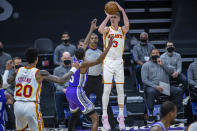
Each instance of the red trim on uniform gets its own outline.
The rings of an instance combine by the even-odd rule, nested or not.
[[[123,83],[114,83],[117,84],[125,84]]]

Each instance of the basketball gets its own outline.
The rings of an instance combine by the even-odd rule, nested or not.
[[[105,10],[108,14],[112,15],[119,11],[118,7],[117,6],[114,1],[109,1],[109,2],[105,4]]]

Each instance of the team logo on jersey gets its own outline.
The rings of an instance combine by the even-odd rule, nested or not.
[[[118,34],[109,34],[108,38],[111,38],[113,36],[115,38],[121,38],[122,40],[123,36],[124,35]]]

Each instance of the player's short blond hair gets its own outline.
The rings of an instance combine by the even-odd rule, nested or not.
[[[119,17],[120,17],[120,15],[119,11],[114,14],[115,15]]]

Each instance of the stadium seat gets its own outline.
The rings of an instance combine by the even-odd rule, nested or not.
[[[53,43],[51,39],[47,38],[38,38],[40,39],[36,39],[34,43],[34,47],[37,48],[38,48],[39,52],[39,55],[38,68],[48,70],[51,74],[53,71],[54,66],[53,61]]]
[[[51,39],[47,38],[38,38],[40,39],[36,39],[34,43],[34,47],[39,49],[39,53],[42,54],[48,54],[53,52],[53,43]]]

